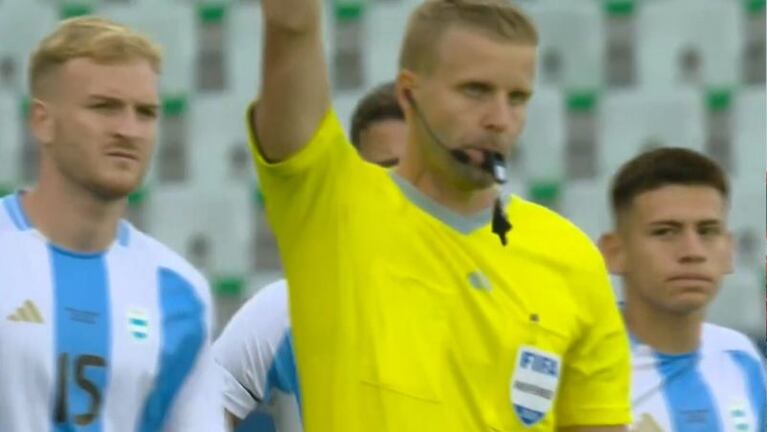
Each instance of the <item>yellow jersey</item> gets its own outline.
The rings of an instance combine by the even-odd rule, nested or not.
[[[309,144],[284,162],[268,163],[260,154],[251,126],[251,144],[270,223],[274,229],[289,284],[290,306],[301,389],[304,427],[307,432],[375,431],[550,431],[562,426],[630,424],[629,387],[629,344],[600,254],[585,235],[565,219],[544,208],[513,195],[505,208],[513,228],[504,247],[490,228],[491,210],[471,217],[460,216],[426,197],[396,174],[362,160],[347,139],[333,111],[328,112]]]

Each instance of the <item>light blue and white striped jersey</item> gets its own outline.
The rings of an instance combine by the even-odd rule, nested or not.
[[[125,221],[120,221],[118,237],[107,251],[93,254],[74,253],[53,245],[28,222],[20,203],[21,193],[0,198],[0,432],[92,432],[223,431],[225,426],[220,400],[220,379],[213,361],[210,345],[212,310],[208,286],[203,277],[181,258]]]
[[[221,366],[224,379],[224,404],[227,410],[242,420],[256,410],[269,414],[278,432],[301,432],[300,392],[293,350],[289,316],[287,285],[284,279],[266,286],[245,303],[230,321],[214,345],[214,355],[217,363]]]
[[[675,432],[749,432],[765,430],[765,385],[764,362],[749,339],[737,331],[706,323],[702,330],[701,346],[696,352],[680,355],[670,355],[658,353],[648,346],[632,338],[632,402],[635,426],[633,430]]]

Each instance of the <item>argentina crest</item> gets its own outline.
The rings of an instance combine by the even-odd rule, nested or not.
[[[531,427],[542,421],[551,409],[555,399],[561,372],[561,360],[559,356],[530,346],[520,346],[510,384],[510,392],[511,402],[518,419],[527,427]]]

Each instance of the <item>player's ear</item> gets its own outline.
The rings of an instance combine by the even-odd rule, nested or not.
[[[625,272],[625,254],[621,237],[615,232],[609,232],[600,236],[598,242],[598,246],[602,254],[607,266],[609,272],[614,275],[623,275]]]
[[[403,69],[397,74],[396,85],[396,93],[399,105],[403,112],[407,113],[411,110],[412,106],[413,90],[415,86],[416,78],[416,74],[408,69]]]
[[[28,115],[29,126],[38,143],[43,146],[47,146],[53,139],[53,118],[51,114],[50,107],[47,103],[39,99],[35,98],[31,102]]]

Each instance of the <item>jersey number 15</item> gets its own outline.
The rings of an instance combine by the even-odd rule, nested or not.
[[[93,367],[106,368],[106,362],[104,358],[97,356],[84,354],[74,358],[74,366],[75,380],[78,387],[90,395],[89,409],[84,413],[74,415],[74,423],[81,426],[85,426],[91,423],[97,418],[101,408],[102,400],[102,396],[97,385],[85,376],[86,368]],[[69,354],[63,353],[58,356],[58,372],[57,393],[54,417],[56,423],[66,423],[69,421],[68,386],[68,380],[70,368],[69,359]]]

